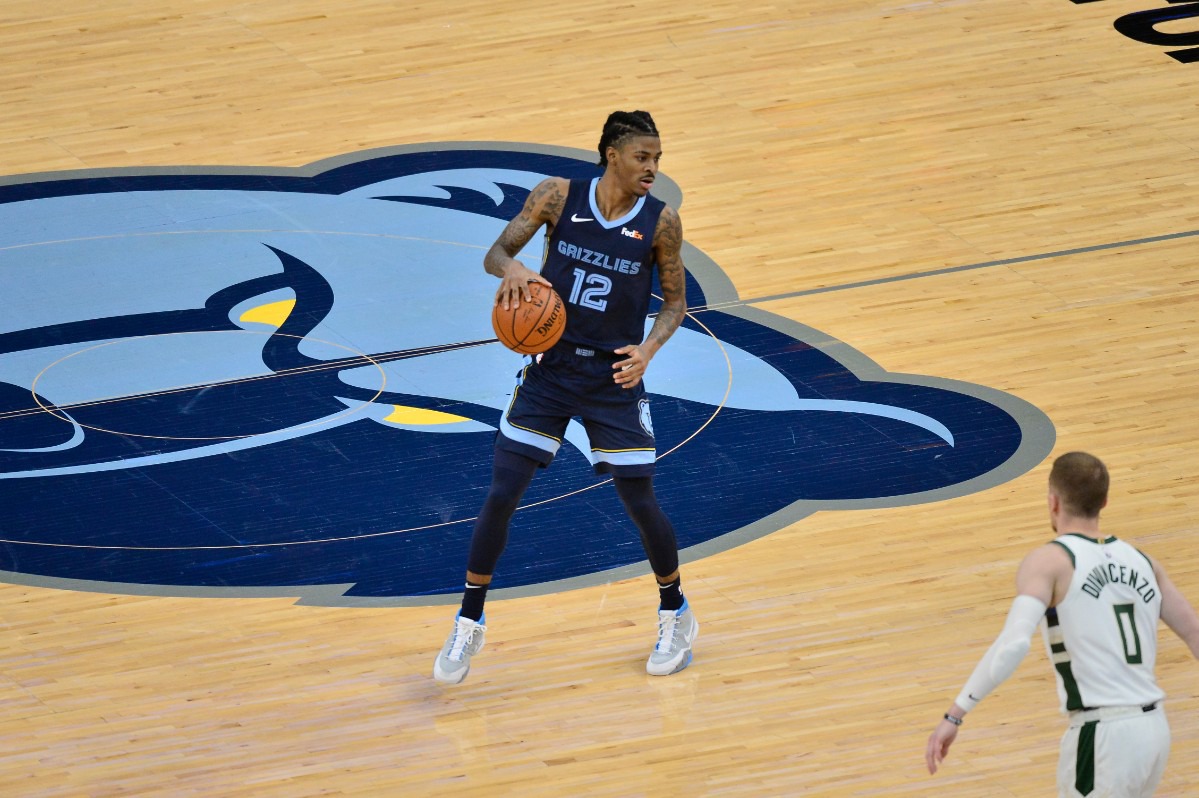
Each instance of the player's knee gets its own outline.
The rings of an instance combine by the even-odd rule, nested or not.
[[[507,521],[514,514],[520,499],[520,495],[505,491],[497,490],[493,488],[486,497],[481,514],[491,519]]]
[[[657,506],[657,501],[653,490],[652,477],[615,477],[613,481],[619,497],[626,506],[635,506],[639,508]]]
[[[656,501],[637,498],[632,500],[624,499],[623,501],[626,511],[632,520],[643,530],[663,525],[664,521],[664,514]]]

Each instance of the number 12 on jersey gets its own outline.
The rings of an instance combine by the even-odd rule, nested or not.
[[[607,301],[606,297],[612,289],[612,280],[606,276],[599,274],[590,274],[583,270],[576,267],[573,271],[574,279],[571,291],[568,299],[569,303],[603,312],[607,306]]]

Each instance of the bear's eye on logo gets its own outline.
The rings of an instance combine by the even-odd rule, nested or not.
[[[359,153],[297,170],[89,172],[0,179],[0,580],[84,590],[173,595],[284,595],[332,605],[446,603],[457,600],[472,523],[488,487],[493,436],[522,360],[494,341],[488,316],[496,282],[481,268],[482,254],[544,176],[596,175],[590,153],[549,147],[446,144]],[[660,460],[656,489],[677,530],[684,559],[699,557],[775,531],[819,509],[895,506],[962,495],[1010,480],[1041,462],[1053,446],[1053,427],[1041,412],[1009,394],[956,381],[885,373],[863,355],[803,325],[745,306],[715,262],[684,244],[689,316],[646,375]],[[495,586],[499,595],[563,589],[646,572],[640,542],[606,481],[593,475],[585,432],[573,423],[555,463],[535,479],[519,510]],[[678,207],[679,189],[661,175],[654,192]],[[538,237],[521,256],[536,269],[543,243]]]

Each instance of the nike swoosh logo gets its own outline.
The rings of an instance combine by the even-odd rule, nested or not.
[[[576,214],[572,214],[571,221],[574,222],[584,222],[593,221],[593,218],[586,218],[580,217]]]
[[[684,634],[684,639],[688,646],[692,645],[693,641],[697,637],[698,629],[698,624],[693,624],[686,634]]]

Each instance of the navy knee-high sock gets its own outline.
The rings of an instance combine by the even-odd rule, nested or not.
[[[638,528],[651,567],[658,579],[662,610],[676,610],[682,607],[683,598],[677,573],[679,565],[677,543],[673,526],[659,505],[653,490],[652,477],[618,477],[613,480],[618,494],[628,513]]]
[[[496,448],[491,487],[474,526],[468,559],[468,572],[482,576],[491,576],[507,543],[510,520],[520,500],[536,472],[538,464],[534,459]],[[487,584],[472,584],[468,579],[461,610],[461,616],[477,621],[482,618],[487,589]]]

